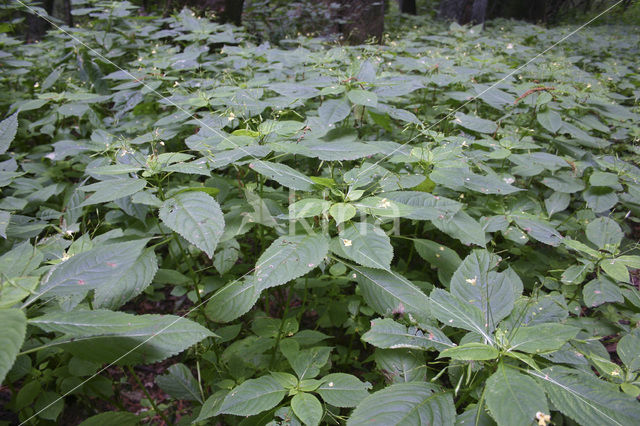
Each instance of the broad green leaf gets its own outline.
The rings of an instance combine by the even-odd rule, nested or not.
[[[618,203],[619,199],[615,192],[609,188],[591,187],[581,194],[586,202],[588,207],[596,213],[603,213],[613,208]]]
[[[513,216],[514,219],[517,225],[521,228],[532,238],[543,243],[553,246],[557,246],[561,243],[563,236],[550,224],[538,219],[532,219],[519,216]]]
[[[394,383],[400,383],[416,381],[421,382],[425,382],[427,368],[424,355],[420,350],[404,349],[376,349],[374,356],[378,368],[389,382]]]
[[[146,182],[144,179],[124,178],[120,178],[100,182],[80,187],[79,189],[84,192],[95,192],[82,202],[79,207],[81,207],[109,202],[132,195],[142,190],[146,187]]]
[[[225,226],[224,216],[218,203],[214,198],[202,192],[196,191],[177,194],[165,201],[159,211],[159,216],[163,223],[200,249],[206,253],[208,257],[212,258]]]
[[[545,393],[541,386],[533,379],[500,362],[497,371],[487,380],[485,391],[487,405],[492,416],[500,426],[523,425],[531,424],[538,412],[550,414]]]
[[[334,373],[322,377],[322,384],[315,390],[325,402],[337,407],[354,407],[363,399],[369,395],[368,391],[371,387],[371,384],[367,382],[362,382],[356,377],[352,375],[343,373]]]
[[[225,398],[219,410],[220,414],[232,414],[240,416],[249,416],[257,414],[275,407],[284,397],[288,391],[272,377],[267,375],[254,379],[247,380],[240,385],[234,388]]]
[[[319,159],[323,161],[348,161],[357,159],[367,157],[378,152],[378,150],[369,144],[354,141],[336,142],[326,142],[319,140],[305,143],[303,142],[297,145],[308,149],[308,156]]]
[[[225,389],[226,390],[220,390],[216,392],[207,399],[203,404],[197,417],[193,422],[201,422],[217,415],[229,391]]]
[[[368,197],[352,204],[361,211],[369,215],[373,216],[390,218],[403,217],[409,217],[414,209],[408,205],[397,203],[386,198],[378,197]]]
[[[611,251],[620,244],[624,235],[619,225],[613,220],[607,217],[602,217],[594,220],[589,223],[586,228],[586,233],[588,240],[599,248]]]
[[[294,169],[284,164],[262,161],[257,161],[249,164],[250,168],[260,174],[268,178],[277,182],[284,187],[302,191],[312,191],[314,183],[310,178]]]
[[[572,249],[589,255],[596,258],[600,256],[599,252],[590,247],[585,244],[567,237],[562,240],[563,244]]]
[[[153,251],[142,252],[149,239],[143,239],[117,243],[100,245],[90,250],[75,255],[55,266],[47,279],[43,282],[35,295],[30,298],[29,302],[42,296],[47,297],[57,297],[64,310],[71,310],[81,302],[91,290],[95,290],[95,303],[97,307],[106,307],[115,309],[142,292],[151,282],[157,270],[157,261]]]
[[[426,318],[430,316],[429,311],[429,299],[422,291],[408,280],[397,273],[396,272],[357,266],[352,266],[355,276],[364,299],[368,305],[381,315],[388,315],[394,313],[409,313],[419,318]]]
[[[18,126],[18,114],[17,112],[0,122],[0,155],[5,153],[8,149],[11,143],[14,139],[17,132]]]
[[[611,379],[618,379],[622,377],[623,372],[621,366],[611,361],[607,358],[609,357],[605,358],[592,354],[587,355],[589,359],[595,366],[600,373],[607,376]]]
[[[393,258],[393,248],[391,244],[389,236],[380,228],[367,222],[360,222],[347,225],[343,230],[339,232],[338,238],[333,240],[331,244],[331,250],[338,255],[354,261],[363,266],[382,269],[389,269]]]
[[[144,169],[143,167],[126,164],[113,164],[111,165],[101,166],[89,169],[92,176],[97,175],[105,176],[120,175],[127,175],[130,173],[134,173]]]
[[[598,186],[609,187],[616,190],[622,190],[622,186],[620,185],[618,175],[613,173],[608,173],[596,171],[591,174],[589,178],[589,184],[592,186]]]
[[[471,115],[468,115],[461,112],[456,112],[454,121],[452,122],[462,127],[479,133],[492,134],[497,130],[498,126],[495,122]]]
[[[625,335],[618,341],[616,350],[618,355],[624,364],[628,367],[631,372],[640,369],[640,334],[637,329]]]
[[[594,267],[593,263],[589,262],[585,262],[584,264],[576,265],[571,265],[564,271],[560,277],[560,279],[564,284],[571,285],[575,285],[580,284],[587,278],[587,274],[593,272]]]
[[[435,219],[446,220],[454,215],[460,210],[462,206],[459,202],[440,196],[435,196],[428,193],[416,191],[398,191],[394,192],[387,192],[382,195],[392,201],[413,207],[413,210],[405,216],[410,219],[425,220],[433,220]]]
[[[347,92],[347,96],[351,102],[357,105],[361,105],[371,107],[376,107],[378,102],[378,98],[376,94],[370,91],[359,89],[353,89]]]
[[[561,116],[556,112],[548,108],[541,112],[537,112],[536,115],[537,120],[540,125],[550,132],[555,134],[562,127],[563,123]]]
[[[415,426],[430,425],[453,426],[455,421],[455,409],[452,396],[448,393],[442,392],[433,384],[412,382],[392,385],[370,395],[363,400],[356,408],[347,422],[348,426],[368,425],[401,426]]]
[[[160,388],[174,399],[183,400],[196,401],[203,403],[199,390],[197,381],[187,366],[181,363],[177,363],[169,367],[166,374],[157,376],[155,381]]]
[[[297,388],[300,383],[297,377],[292,374],[288,373],[284,373],[276,371],[272,371],[271,376],[279,382],[284,388],[289,389],[293,389]]]
[[[599,265],[607,275],[614,279],[614,280],[627,283],[630,282],[630,277],[629,272],[625,263],[621,262],[614,258],[605,259],[600,262]]]
[[[309,393],[302,392],[295,395],[294,396],[291,401],[291,407],[296,415],[305,425],[312,426],[318,426],[323,416],[323,408],[321,403],[316,397]]]
[[[516,297],[520,295],[507,274],[493,271],[501,259],[497,256],[492,254],[485,250],[476,249],[464,259],[451,278],[450,289],[452,295],[480,309],[483,315],[483,322],[488,325],[489,330],[495,329],[496,325],[512,311]]]
[[[0,294],[0,309],[5,308],[10,308],[23,300],[29,295],[34,293],[40,281],[39,277],[16,277],[2,283]]]
[[[357,212],[355,207],[351,204],[347,203],[335,203],[329,208],[329,213],[333,218],[336,224],[339,225],[349,220],[355,216]]]
[[[497,194],[506,195],[521,191],[523,191],[522,189],[515,187],[494,175],[486,175],[486,176],[475,174],[470,174],[464,178],[464,187],[483,194]]]
[[[450,248],[432,241],[425,239],[414,239],[414,246],[417,252],[422,258],[430,263],[432,267],[436,267],[438,271],[438,278],[444,285],[448,286],[453,274],[458,268],[462,261],[456,252]]]
[[[547,213],[549,217],[553,216],[555,213],[563,211],[567,209],[571,200],[571,196],[569,194],[560,192],[555,192],[545,199],[545,206]]]
[[[215,322],[225,323],[232,321],[248,312],[255,304],[259,297],[260,293],[254,285],[253,279],[247,279],[242,281],[236,280],[216,292],[210,299],[206,305],[205,312],[208,318]]]
[[[630,268],[636,269],[640,269],[640,256],[630,255],[624,255],[616,258],[617,261],[624,264]]]
[[[514,308],[510,316],[502,322],[501,327],[509,330],[513,330],[521,326],[545,323],[563,322],[569,315],[565,300],[563,296],[557,293],[544,295],[540,292],[537,298],[520,297],[516,300]]]
[[[553,404],[557,409],[575,421],[584,425],[601,424],[623,426],[638,424],[640,420],[640,407],[636,399],[616,390],[617,386],[599,379],[592,375],[562,366],[555,366],[544,369],[540,372],[528,371],[531,375],[539,379]]]
[[[6,211],[0,210],[0,237],[7,239],[6,230],[9,224],[11,215],[10,213]]]
[[[79,426],[101,426],[109,424],[109,425],[128,426],[139,426],[139,416],[133,413],[125,412],[108,411],[110,412],[104,412],[90,417],[82,422]]]
[[[545,185],[557,192],[569,193],[569,194],[577,192],[582,190],[586,187],[583,181],[575,177],[569,172],[559,172],[553,176],[545,177],[541,182]]]
[[[28,241],[25,241],[0,256],[0,270],[5,278],[10,279],[27,275],[39,267],[43,259],[43,255],[38,249],[33,247]]]
[[[494,420],[490,417],[487,411],[484,406],[480,406],[476,404],[477,405],[473,405],[461,414],[457,415],[455,426],[466,426],[470,425],[477,426],[495,426],[496,424]]]
[[[324,123],[328,125],[336,122],[341,121],[347,117],[351,113],[351,108],[348,102],[344,98],[336,100],[334,99],[326,100],[318,109],[318,113],[321,119]]]
[[[468,361],[475,360],[490,360],[498,358],[499,352],[495,347],[480,343],[475,342],[471,342],[456,347],[450,348],[440,352],[439,358],[444,358],[446,357],[458,360],[464,360]]]
[[[2,326],[0,329],[0,345],[3,349],[0,352],[0,384],[2,384],[8,371],[11,369],[23,343],[25,337],[27,321],[26,317],[23,311],[19,309],[0,309],[0,322]]]
[[[292,98],[297,98],[308,99],[316,96],[319,92],[316,88],[308,86],[302,84],[288,83],[273,83],[268,86],[268,88],[284,96]]]
[[[298,219],[317,216],[321,215],[328,211],[331,205],[330,201],[314,198],[306,198],[290,205],[289,206],[289,218],[294,219]]]
[[[464,329],[475,332],[482,336],[488,342],[493,344],[493,339],[489,331],[489,324],[484,321],[484,317],[482,311],[475,306],[462,300],[439,288],[435,288],[430,295],[430,302],[431,314],[445,325]]]
[[[438,218],[431,221],[438,229],[454,238],[458,239],[464,244],[474,244],[485,247],[485,233],[482,227],[477,221],[464,211],[460,210],[448,219],[442,219]]]
[[[62,398],[57,392],[51,391],[44,391],[37,396],[34,406],[34,409],[39,413],[37,417],[47,420],[56,421],[56,420],[64,408],[64,403]]]
[[[220,245],[219,249],[215,255],[213,260],[213,264],[217,271],[222,275],[229,271],[235,264],[239,257],[239,253],[240,247],[238,243],[234,238],[230,240],[226,241]]]
[[[319,373],[321,368],[328,362],[332,347],[322,346],[316,346],[309,349],[300,350],[298,342],[293,339],[286,339],[280,342],[280,348],[283,353],[289,362],[294,371],[300,380],[311,379],[315,378]]]
[[[551,352],[559,349],[568,341],[576,336],[580,330],[572,326],[556,323],[544,323],[527,326],[521,326],[515,330],[513,336],[509,339],[510,351],[515,350],[530,353],[540,353]]]
[[[329,245],[326,237],[320,234],[311,234],[307,235],[283,236],[274,241],[259,258],[256,264],[254,277],[253,281],[258,292],[268,288],[284,284],[307,273],[317,267],[328,253]]]
[[[433,348],[439,351],[455,346],[441,331],[434,327],[429,328],[426,333],[414,326],[407,327],[407,326],[400,324],[389,318],[384,319],[376,319],[371,322],[371,328],[362,336],[362,340],[376,347],[384,349],[393,349],[404,348],[422,350],[427,350]]]
[[[114,363],[118,365],[131,365],[157,362],[179,353],[207,337],[216,335],[197,323],[182,317],[171,315],[136,315],[106,310],[78,310],[69,312],[57,312],[30,319],[29,324],[36,326],[47,332],[63,333],[61,337],[52,341],[51,345],[60,346],[80,358],[99,363]]]
[[[605,276],[601,276],[594,279],[585,285],[582,292],[585,306],[590,307],[595,307],[607,302],[616,303],[622,303],[624,299],[620,289],[617,284]]]

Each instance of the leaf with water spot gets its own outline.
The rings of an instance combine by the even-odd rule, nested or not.
[[[40,297],[49,298],[54,297],[58,299],[62,307],[66,310],[71,310],[83,300],[90,290],[95,290],[95,306],[102,307],[117,308],[144,290],[150,283],[157,270],[156,258],[153,252],[143,253],[143,249],[150,239],[146,239],[100,245],[85,252],[79,253],[56,265],[36,293],[30,298],[28,302]]]

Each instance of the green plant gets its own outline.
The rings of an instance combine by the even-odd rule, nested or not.
[[[27,45],[7,32],[0,37],[1,105],[7,113],[0,123],[0,375],[8,408],[24,423],[73,423],[78,415],[86,424],[137,423],[126,389],[137,388],[149,422],[216,424],[549,424],[636,424],[640,419],[639,251],[638,78],[634,28],[599,27],[583,30],[534,63],[528,60],[568,32],[499,20],[481,28],[429,26],[408,29],[384,46],[336,46],[302,36],[283,47],[257,46],[243,30],[198,18],[187,9],[166,19],[136,16],[130,2],[88,2],[76,10],[74,32],[53,31],[40,43]],[[152,386],[140,377],[144,365],[154,377]]]

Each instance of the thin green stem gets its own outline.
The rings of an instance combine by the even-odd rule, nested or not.
[[[271,358],[269,363],[270,369],[274,368],[274,365],[278,348],[282,335],[286,318],[288,312],[291,299],[291,295],[294,289],[290,288],[289,287],[287,295],[287,299],[281,321],[280,325],[276,339],[273,349]]]

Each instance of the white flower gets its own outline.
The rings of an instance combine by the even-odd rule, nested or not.
[[[352,246],[352,241],[348,239],[342,239],[343,244],[345,247],[349,247]]]
[[[385,198],[383,198],[378,205],[379,208],[387,208],[391,206],[391,202]]]

